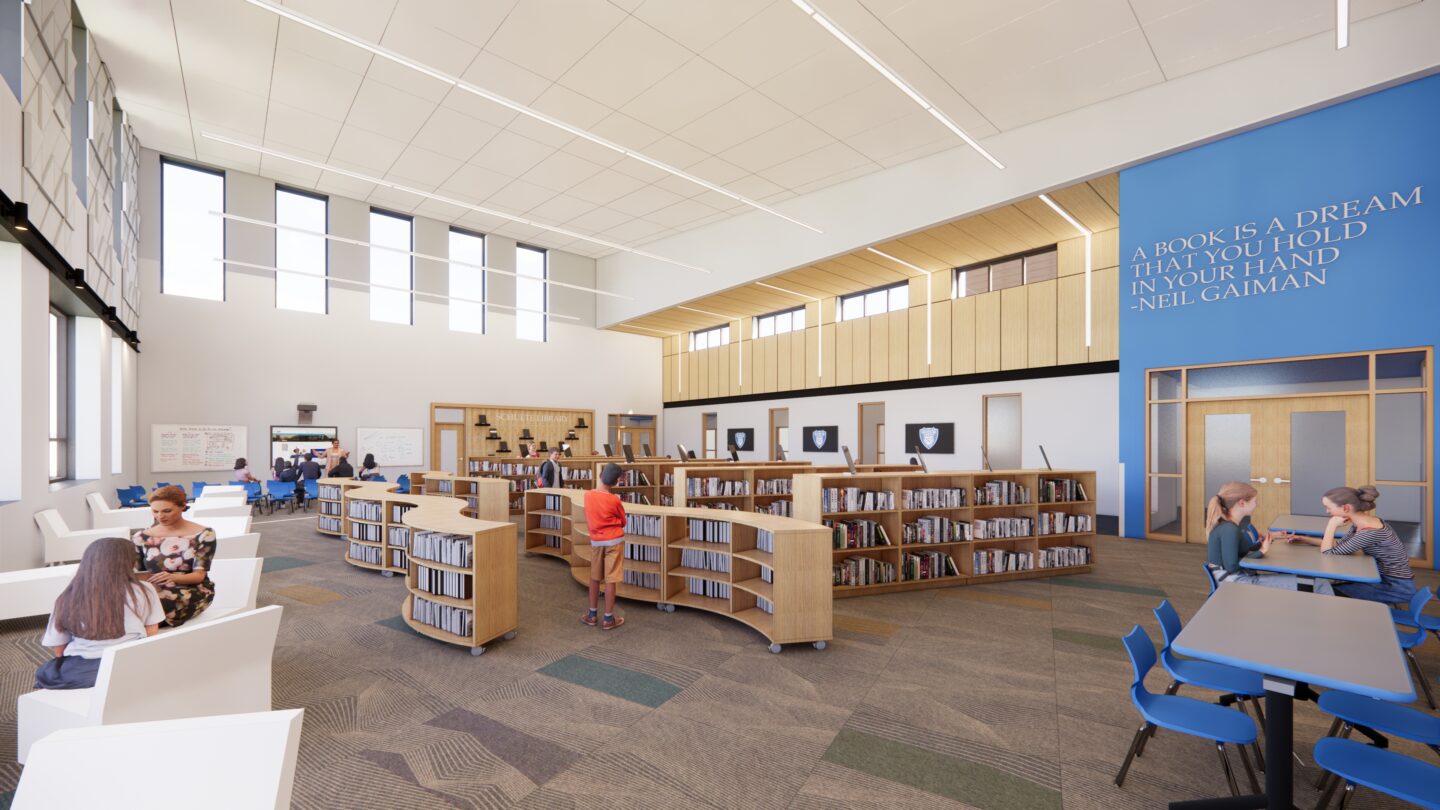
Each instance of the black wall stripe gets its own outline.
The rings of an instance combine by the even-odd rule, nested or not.
[[[665,409],[763,401],[776,401],[824,396],[867,393],[974,384],[1114,373],[1119,371],[1118,360],[959,375],[787,391],[668,402],[663,405]]]

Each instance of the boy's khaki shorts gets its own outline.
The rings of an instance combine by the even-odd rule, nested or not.
[[[592,582],[621,583],[623,578],[622,553],[623,543],[610,546],[592,546],[592,556],[590,578]]]

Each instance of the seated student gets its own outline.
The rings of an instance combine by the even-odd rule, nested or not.
[[[327,477],[338,478],[353,478],[355,472],[348,460],[348,453],[342,452],[336,463],[330,469]]]
[[[35,689],[76,689],[94,687],[104,648],[156,634],[165,614],[155,588],[149,583],[134,579],[134,547],[123,537],[98,539],[86,547],[73,579],[57,600],[40,643],[53,649],[54,657],[44,663],[35,674]]]
[[[251,472],[248,467],[248,461],[244,458],[237,458],[235,462],[234,471],[234,480],[244,483],[260,482]]]
[[[1259,533],[1250,521],[1258,502],[1258,490],[1245,482],[1229,482],[1221,487],[1218,493],[1207,503],[1206,526],[1208,533],[1207,566],[1214,575],[1216,582],[1242,582],[1280,589],[1297,590],[1299,577],[1295,575],[1254,571],[1239,567],[1239,561],[1248,555],[1262,557],[1268,552],[1272,539],[1269,532]],[[1328,580],[1316,579],[1313,586],[1315,593],[1332,593]]]
[[[277,477],[279,482],[286,483],[295,483],[298,479],[298,474],[292,462],[286,461],[283,467],[280,471]]]
[[[286,466],[286,460],[282,457],[276,457],[272,466],[272,480],[278,481],[282,480],[281,475]]]
[[[373,453],[366,453],[357,476],[361,480],[368,480],[379,475],[380,473]]]
[[[1335,583],[1334,592],[1343,596],[1391,604],[1408,603],[1416,591],[1414,576],[1406,549],[1393,528],[1373,513],[1379,493],[1373,485],[1354,488],[1341,486],[1327,491],[1322,499],[1322,504],[1330,518],[1323,538],[1292,537],[1291,541],[1318,544],[1322,553],[1344,555],[1362,552],[1374,558],[1381,578],[1381,583]],[[1337,540],[1336,536],[1348,525],[1354,530],[1347,536]]]
[[[164,624],[172,627],[179,626],[200,613],[210,604],[214,596],[214,583],[208,579],[208,570],[216,550],[216,535],[212,529],[190,521],[184,517],[186,502],[184,490],[174,485],[156,490],[149,498],[156,524],[150,528],[136,532],[132,539],[141,569],[149,573],[148,581],[158,592],[165,614]]]
[[[306,454],[305,461],[298,465],[297,477],[302,480],[317,480],[323,476],[324,472],[322,465],[315,460],[315,454]]]

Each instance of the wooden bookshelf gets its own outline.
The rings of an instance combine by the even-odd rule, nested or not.
[[[347,537],[347,530],[344,524],[344,516],[343,491],[366,483],[354,479],[344,478],[322,478],[317,481],[318,504],[317,531],[323,534],[336,537]]]
[[[629,581],[617,585],[618,597],[655,603],[662,610],[673,611],[676,605],[714,612],[749,626],[767,639],[771,652],[780,652],[782,643],[811,643],[820,650],[832,636],[832,600],[829,593],[830,531],[820,525],[759,514],[634,504],[627,504],[626,512],[633,522],[625,540],[625,567]],[[525,551],[564,558],[577,582],[588,586],[591,552],[584,514],[584,493],[575,490],[537,489],[526,492]],[[725,542],[708,542],[691,537],[692,519],[723,533]],[[692,552],[708,552],[704,559],[690,559]],[[558,548],[552,539],[557,531],[562,534]],[[692,585],[710,593],[692,593]]]
[[[691,464],[674,466],[672,491],[673,505],[679,506],[733,510],[788,516],[792,510],[791,483],[794,475],[814,473],[843,473],[849,470],[844,466],[812,466],[805,462],[776,462],[750,465],[730,464]],[[865,472],[908,472],[916,468],[906,465],[860,465],[856,468]]]
[[[833,592],[836,598],[886,592],[1041,577],[1091,571],[1095,560],[1095,472],[1072,470],[984,471],[822,473],[796,474],[792,480],[795,518],[839,528],[836,524],[850,524],[859,543],[882,533],[889,543],[866,546],[847,546],[832,530]],[[844,568],[887,567],[894,580],[856,584],[841,581]],[[961,491],[963,501],[932,501],[946,505],[907,505],[907,494],[924,490]],[[1051,500],[1047,482],[1068,482],[1073,494],[1083,490],[1084,496]],[[824,495],[848,490],[860,493],[860,499],[839,503]],[[914,563],[931,562],[939,576],[915,576]],[[941,529],[921,535],[921,527]],[[947,536],[945,526],[956,530]],[[964,534],[954,524],[964,525]]]
[[[483,520],[504,521],[512,514],[520,514],[516,510],[519,490],[509,480],[474,476],[455,476],[445,472],[432,472],[425,473],[423,494],[428,496],[457,498],[467,503],[461,512],[465,516]],[[412,492],[416,488],[412,480]]]
[[[670,505],[663,502],[670,497],[672,471],[678,466],[674,460],[666,458],[654,459],[638,459],[633,463],[627,463],[622,459],[608,458],[593,461],[593,478],[598,479],[605,466],[610,463],[616,463],[624,472],[624,477],[618,485],[610,489],[626,503],[627,508],[632,505]]]
[[[461,514],[456,499],[421,496],[418,503],[404,514],[401,522],[410,532],[410,567],[405,579],[408,593],[401,613],[410,628],[424,636],[468,648],[473,656],[483,654],[485,645],[498,638],[514,639],[518,625],[518,566],[514,523],[472,519]],[[439,535],[447,541],[469,543],[469,561],[452,558],[451,564],[430,558]],[[443,620],[426,621],[428,613],[443,611],[451,618],[462,617],[459,625],[446,626]],[[439,575],[450,575],[451,591],[449,596],[435,580]],[[431,590],[422,587],[428,578]]]

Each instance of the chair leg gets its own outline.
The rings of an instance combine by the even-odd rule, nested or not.
[[[1262,790],[1260,786],[1246,750],[1246,746],[1242,745],[1236,745],[1237,749],[1239,753],[1241,761],[1248,779],[1252,794],[1260,794]]]
[[[1148,721],[1140,727],[1133,738],[1125,759],[1115,779],[1115,783],[1117,787],[1122,787],[1124,780],[1129,769],[1147,732],[1151,727]]]
[[[1327,783],[1330,777],[1330,773],[1322,769],[1322,773],[1314,784],[1315,790],[1324,790]],[[1341,726],[1342,720],[1337,716],[1323,737],[1335,737]]]
[[[1149,740],[1155,736],[1158,731],[1158,726],[1151,725],[1145,732],[1139,741],[1135,754],[1136,757],[1143,757],[1144,751]]]
[[[1238,797],[1240,794],[1238,783],[1235,775],[1226,753],[1224,744],[1216,742],[1216,748],[1221,764],[1232,795]]]
[[[1428,703],[1431,709],[1434,710],[1438,708],[1426,676],[1414,655],[1413,649],[1406,649],[1405,653],[1414,672],[1417,680],[1421,683]]]
[[[1264,717],[1260,705],[1260,699],[1252,697],[1244,701],[1249,704],[1254,711],[1258,720],[1260,729],[1264,729]],[[1259,743],[1259,737],[1257,733],[1257,738],[1255,742],[1251,744],[1254,752],[1258,769],[1263,772],[1266,766],[1261,747]]]
[[[1333,775],[1326,771],[1321,779],[1322,783],[1329,782],[1328,788],[1324,790],[1314,810],[1325,810],[1328,806],[1337,788],[1343,782],[1337,778],[1332,779]]]
[[[1346,810],[1350,805],[1352,798],[1356,791],[1356,785],[1353,783],[1347,783],[1345,787],[1345,791],[1340,804],[1340,810]]]
[[[1174,680],[1167,688],[1165,694],[1172,696],[1177,693],[1182,684],[1179,680]]]

